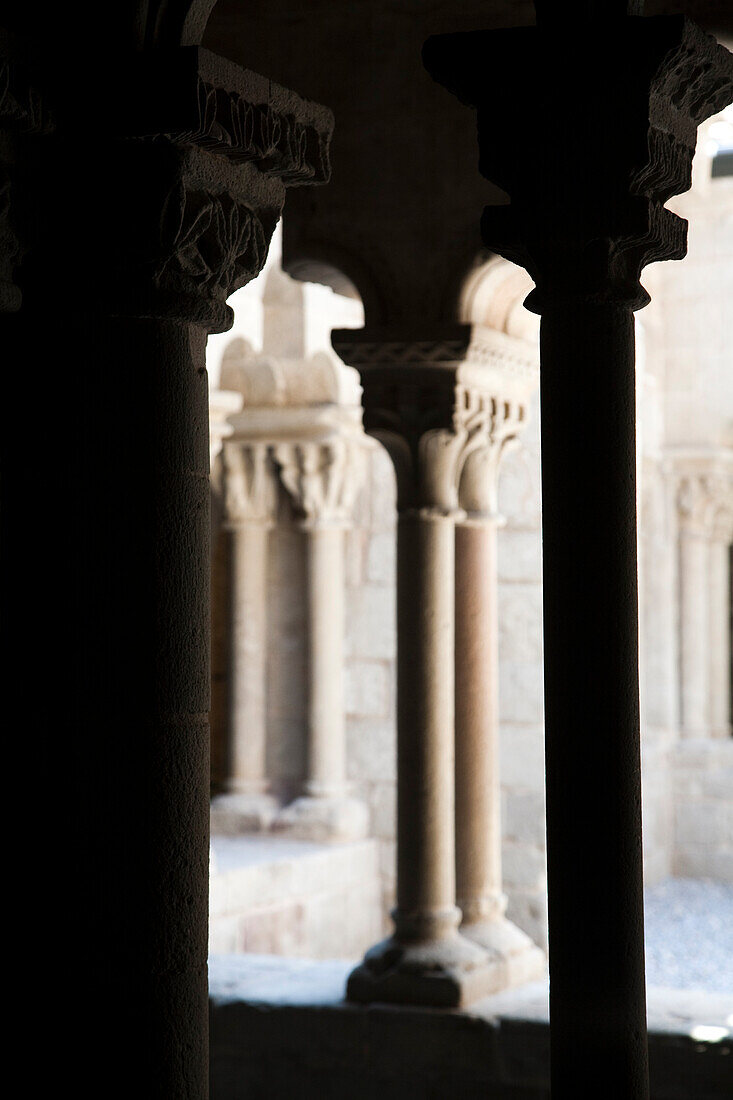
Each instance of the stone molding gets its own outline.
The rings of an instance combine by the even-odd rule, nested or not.
[[[281,419],[281,409],[327,405],[355,408],[360,408],[362,392],[357,371],[338,361],[335,356],[326,352],[316,352],[307,359],[284,358],[254,351],[246,340],[238,336],[225,348],[222,359],[221,383],[243,395],[245,409],[265,408],[275,410],[272,415]]]
[[[265,176],[277,178],[286,186],[326,183],[330,176],[329,142],[334,120],[331,111],[303,98],[255,72],[245,70],[201,47],[191,46],[142,57],[134,74],[134,91],[123,106],[120,128],[131,136],[149,136],[163,134],[176,144],[194,145],[236,163],[252,163]]]

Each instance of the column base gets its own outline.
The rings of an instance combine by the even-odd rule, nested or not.
[[[272,796],[265,793],[240,793],[232,792],[216,796],[211,803],[211,832],[218,835],[238,835],[244,833],[268,831],[279,809],[279,802]]]
[[[392,937],[378,944],[367,952],[363,962],[349,976],[346,995],[348,1000],[363,1003],[381,1002],[452,1008],[464,1007],[496,991],[497,983],[493,956],[455,932],[437,940],[426,942],[401,942]]]
[[[293,838],[319,842],[360,840],[368,835],[369,817],[367,807],[360,801],[345,797],[318,797],[305,795],[298,798],[279,813],[272,826],[274,831],[284,833]]]
[[[545,954],[524,932],[504,917],[461,925],[460,932],[465,937],[490,953],[497,977],[497,984],[491,992],[497,992],[546,977],[547,965]]]

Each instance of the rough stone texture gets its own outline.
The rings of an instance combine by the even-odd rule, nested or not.
[[[393,1100],[436,1100],[445,1097],[477,1100],[488,1095],[497,1100],[549,1100],[549,1044],[547,984],[540,982],[490,997],[461,1012],[347,1004],[342,1000],[349,964],[336,961],[319,963],[258,957],[210,959],[212,1059],[212,1100],[268,1100],[272,1096],[296,1095],[304,1100],[374,1099],[375,1095]],[[733,996],[655,988],[649,990],[651,1100],[728,1100],[733,1049]]]

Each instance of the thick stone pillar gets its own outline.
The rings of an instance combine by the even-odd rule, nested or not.
[[[325,178],[330,117],[284,90],[180,40],[161,13],[154,27],[168,31],[165,50],[150,49],[154,28],[137,50],[120,27],[114,54],[100,43],[94,55],[77,56],[68,28],[50,48],[41,70],[62,122],[48,146],[25,149],[24,213],[35,234],[23,269],[23,302],[18,316],[34,360],[34,451],[12,479],[24,493],[10,493],[14,581],[25,593],[25,605],[13,621],[47,622],[48,664],[42,694],[32,714],[39,820],[53,839],[42,899],[27,897],[30,911],[47,912],[48,896],[63,899],[55,916],[55,979],[65,996],[53,1030],[62,1050],[48,1059],[80,1099],[99,1095],[110,1078],[121,1095],[202,1100],[208,1093],[207,1034],[209,503],[209,447],[205,349],[207,334],[232,324],[226,297],[260,271],[289,181]],[[83,1023],[85,1055],[78,1057],[79,1020]],[[41,546],[49,547],[43,572],[36,567]],[[59,333],[74,359],[59,357]]]
[[[541,368],[546,760],[552,1094],[558,1099],[581,1095],[642,1100],[648,1096],[644,974],[636,591],[634,311],[649,301],[638,280],[644,264],[685,255],[685,224],[663,207],[669,196],[688,188],[697,124],[733,99],[733,63],[728,52],[682,17],[633,18],[623,4],[576,7],[572,36],[564,9],[537,3],[537,27],[441,36],[427,42],[423,59],[434,77],[477,110],[481,172],[509,194],[510,204],[485,209],[482,228],[486,245],[527,268],[537,285],[525,304],[541,316]],[[532,141],[527,142],[520,123],[530,113],[533,119]]]
[[[468,420],[483,408],[482,438],[465,460],[459,483],[459,498],[466,515],[455,524],[455,789],[456,811],[456,901],[462,913],[461,933],[491,952],[498,972],[498,983],[504,988],[540,977],[546,968],[544,955],[521,930],[505,918],[507,899],[502,890],[498,697],[499,689],[497,549],[499,528],[504,522],[498,511],[498,480],[502,456],[516,441],[527,419],[527,401],[536,377],[536,366],[526,348],[524,362],[517,351],[521,343],[487,333],[482,343],[493,351],[490,369],[485,369],[483,403],[478,392],[466,391],[464,401]]]
[[[364,388],[365,427],[385,445],[395,465],[398,486],[397,605],[397,894],[393,935],[370,950],[349,979],[346,996],[358,1002],[385,1001],[457,1007],[496,989],[497,973],[487,952],[460,934],[455,881],[454,680],[455,654],[455,521],[464,517],[458,502],[458,483],[463,462],[486,415],[485,403],[477,425],[464,424],[462,399],[457,390],[457,376],[470,339],[470,326],[453,326],[437,339],[405,340],[368,330],[334,333],[334,345],[346,362],[359,367]]]
[[[266,760],[267,742],[267,584],[268,534],[273,525],[276,502],[276,477],[265,443],[247,443],[231,438],[224,443],[225,525],[229,533],[229,653],[227,682],[228,708],[228,773],[224,783],[225,791],[212,800],[212,829],[218,832],[233,833],[262,830],[269,827],[278,809],[278,802],[268,791]]]
[[[275,444],[274,453],[284,485],[303,515],[302,526],[306,542],[308,627],[308,681],[306,774],[301,795],[279,814],[274,827],[298,838],[317,840],[353,840],[367,835],[368,815],[365,805],[350,796],[347,782],[343,671],[344,609],[344,529],[350,521],[354,498],[362,482],[364,439],[348,421],[341,436],[331,429],[325,438]]]

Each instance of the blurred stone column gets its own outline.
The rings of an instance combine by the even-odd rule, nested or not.
[[[727,477],[721,477],[716,480],[714,498],[714,513],[711,531],[709,573],[710,572],[710,717],[711,734],[715,737],[729,737],[731,732],[731,545],[733,541],[733,473]]]
[[[455,536],[455,803],[456,825],[456,901],[462,912],[461,933],[491,952],[497,971],[497,981],[502,989],[541,976],[545,968],[544,954],[526,934],[505,918],[507,899],[502,890],[499,737],[498,573],[497,568],[498,530],[505,523],[498,510],[499,469],[503,456],[517,441],[527,419],[527,402],[538,381],[538,350],[532,345],[483,328],[469,351],[466,373],[471,372],[470,382],[459,388],[457,402],[460,419],[474,434],[474,448],[465,457],[459,483],[459,499],[466,517],[457,521]]]
[[[361,410],[333,408],[333,421],[311,439],[281,441],[273,447],[282,482],[303,516],[301,523],[306,542],[308,627],[308,680],[306,772],[301,794],[277,816],[275,828],[297,838],[316,840],[353,840],[367,835],[368,817],[366,805],[350,796],[347,780],[343,672],[344,612],[344,531],[351,523],[355,498],[363,480],[368,442],[354,416]]]
[[[729,648],[725,592],[727,587],[724,543],[717,547],[713,535],[716,506],[715,491],[716,479],[709,460],[687,460],[687,469],[680,472],[677,493],[677,508],[679,527],[679,621],[681,732],[683,737],[709,737],[721,710],[727,708],[727,703],[720,705],[720,696],[729,697],[731,688],[724,686],[726,652]]]
[[[212,799],[212,829],[221,833],[237,833],[268,828],[278,808],[278,802],[269,794],[266,764],[267,735],[266,685],[267,667],[267,565],[268,533],[273,524],[276,501],[276,477],[265,442],[247,442],[232,437],[223,444],[225,507],[225,527],[229,532],[229,565],[228,764],[225,792]]]

